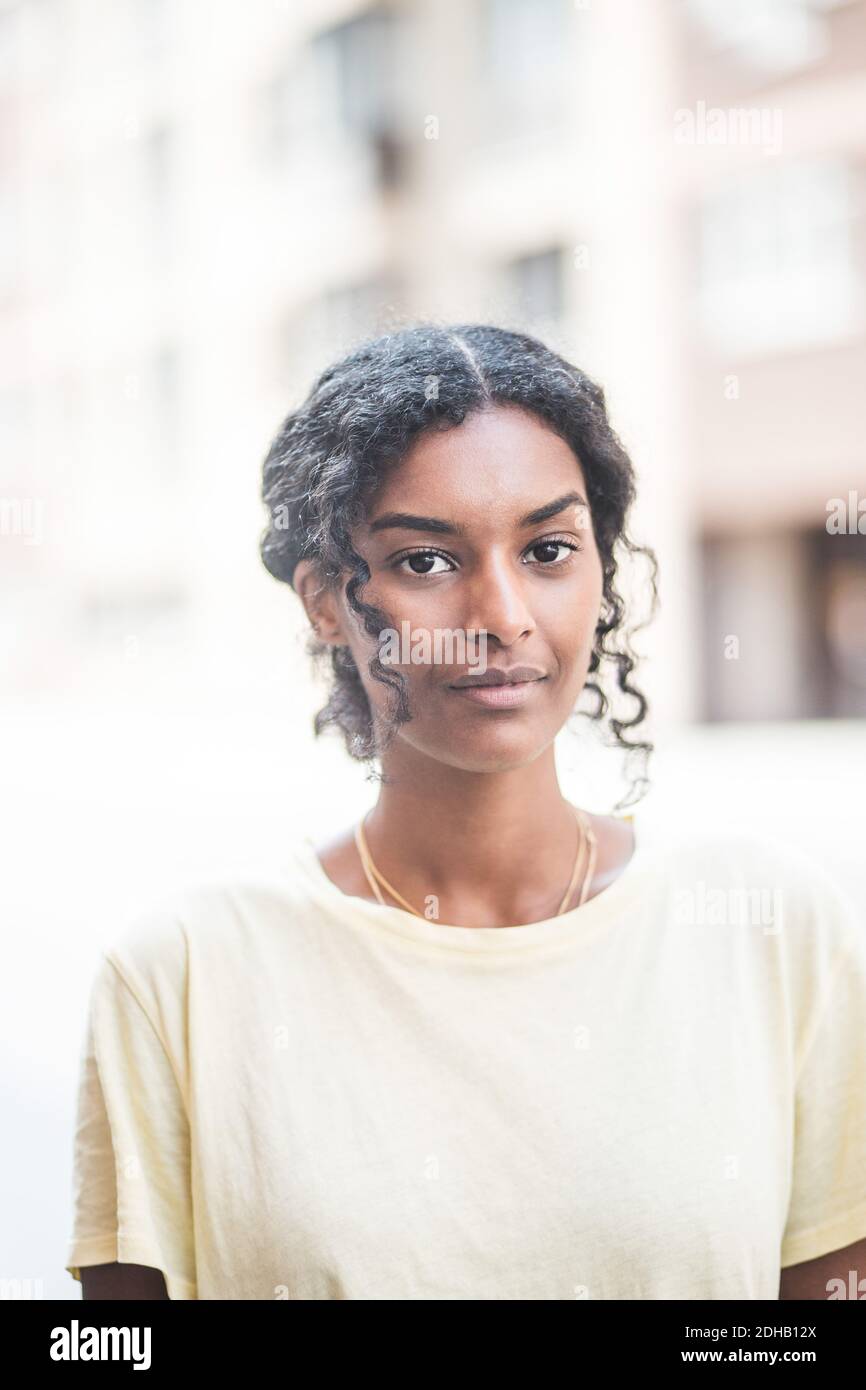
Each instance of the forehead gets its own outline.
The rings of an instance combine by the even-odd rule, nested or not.
[[[370,510],[370,520],[384,512],[398,509],[457,519],[474,515],[502,517],[531,510],[572,489],[585,493],[585,480],[578,458],[567,443],[534,414],[514,406],[497,406],[471,415],[461,424],[445,430],[432,429],[416,439],[407,454],[384,476]]]

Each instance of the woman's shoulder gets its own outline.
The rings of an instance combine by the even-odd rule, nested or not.
[[[161,891],[123,915],[121,922],[102,937],[101,955],[130,986],[139,986],[152,992],[170,984],[174,990],[185,987],[191,970],[196,966],[213,974],[234,968],[242,956],[252,957],[269,937],[284,940],[305,916],[301,910],[309,899],[301,847],[292,843],[278,861],[237,872],[217,873]]]
[[[794,945],[824,951],[836,956],[845,951],[866,952],[866,915],[845,880],[816,853],[771,832],[724,827],[699,828],[683,825],[658,829],[644,837],[645,848],[654,853],[665,874],[669,887],[683,896],[696,895],[706,902],[713,893],[720,904],[725,894],[757,912],[768,897],[773,901],[780,936],[787,928],[787,939]]]
[[[658,852],[674,864],[681,862],[705,862],[728,867],[735,872],[775,872],[778,876],[802,880],[815,879],[827,883],[835,882],[835,876],[823,864],[819,855],[773,832],[714,823],[699,826],[684,820],[670,823],[648,822],[641,824],[641,837],[645,846]]]

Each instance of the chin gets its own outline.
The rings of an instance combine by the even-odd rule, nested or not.
[[[510,727],[504,721],[496,727],[490,726],[482,732],[450,729],[441,732],[440,736],[419,737],[419,729],[407,741],[418,751],[435,761],[464,771],[492,773],[511,770],[530,764],[540,756],[555,738],[557,733],[530,727],[517,728],[516,723]]]

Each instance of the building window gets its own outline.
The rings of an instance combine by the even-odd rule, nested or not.
[[[722,354],[763,354],[821,346],[862,330],[864,319],[863,283],[857,269],[853,240],[855,172],[839,160],[802,161],[773,165],[734,179],[706,201],[699,214],[698,313],[701,329],[710,347]]]
[[[0,82],[6,82],[19,75],[22,59],[21,46],[23,7],[19,0],[0,0]]]
[[[814,536],[813,568],[818,580],[821,610],[822,659],[819,668],[822,685],[819,708],[826,717],[866,718],[866,534],[852,531],[846,534],[830,535],[823,530]]]
[[[519,322],[524,323],[529,330],[540,334],[561,324],[564,308],[563,250],[559,247],[553,247],[512,260],[505,268],[504,287],[508,313]]]
[[[0,456],[4,461],[4,479],[3,486],[5,490],[28,489],[34,486],[32,463],[32,442],[35,425],[33,399],[30,391],[22,385],[4,385],[0,390]]]
[[[176,208],[177,185],[175,175],[175,138],[173,130],[166,124],[160,124],[148,131],[144,138],[141,149],[141,181],[144,216],[141,221],[142,227],[147,228],[150,252],[157,263],[162,263],[172,255],[177,231]]]
[[[866,536],[856,533],[832,535],[817,527],[814,531],[791,531],[706,537],[702,545],[703,608],[702,612],[704,717],[711,721],[856,717],[866,716]]]
[[[569,8],[565,0],[481,0],[479,39],[486,113],[486,136],[490,140],[504,139],[510,141],[555,129],[562,123],[568,68],[568,43]]]
[[[176,477],[180,461],[181,405],[179,354],[175,346],[168,342],[158,346],[146,356],[130,360],[114,368],[106,377],[103,415],[109,427],[105,434],[108,440],[123,440],[123,459],[130,489],[134,486],[150,499],[160,496],[163,484]]]
[[[83,634],[88,641],[121,650],[122,654],[135,659],[142,638],[146,643],[166,638],[171,634],[179,635],[188,617],[189,605],[189,592],[178,584],[167,583],[154,576],[151,585],[143,585],[117,576],[107,583],[84,587],[81,597],[80,615]]]
[[[21,279],[24,261],[24,246],[21,201],[13,179],[4,172],[0,172],[0,304],[13,300],[20,293],[22,286]]]
[[[296,163],[308,158],[324,161],[334,149],[366,164],[371,179],[386,187],[399,182],[403,172],[399,101],[399,20],[389,12],[374,8],[315,35],[302,51],[292,56],[268,87],[265,100],[268,142],[273,156],[280,161]]]
[[[170,0],[128,0],[131,40],[135,53],[144,57],[157,56],[164,51],[168,40],[171,15]]]
[[[180,469],[181,451],[181,403],[179,354],[173,344],[165,344],[156,351],[149,365],[150,390],[153,408],[153,443],[156,454],[157,471],[167,478],[175,477]]]
[[[686,0],[686,10],[702,37],[707,48],[759,72],[766,78],[780,77],[827,58],[830,48],[828,12],[848,4],[851,0]]]
[[[24,51],[23,64],[28,75],[46,76],[64,65],[70,51],[74,18],[73,7],[65,0],[30,0],[20,6],[23,24],[22,36]]]

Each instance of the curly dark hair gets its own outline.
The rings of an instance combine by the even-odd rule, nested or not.
[[[387,614],[363,601],[357,590],[370,579],[369,567],[350,542],[350,531],[360,522],[385,470],[398,463],[422,431],[456,427],[471,414],[503,403],[530,411],[571,446],[584,471],[593,530],[603,569],[603,598],[588,673],[599,673],[603,659],[614,664],[618,688],[638,704],[631,719],[609,718],[615,745],[642,759],[642,773],[631,780],[629,797],[617,803],[617,809],[634,804],[647,790],[646,764],[654,744],[623,736],[644,720],[649,704],[630,678],[637,662],[629,638],[652,619],[658,604],[658,564],[653,550],[634,543],[625,532],[627,516],[635,495],[634,467],[608,420],[602,388],[534,336],[487,324],[443,325],[425,322],[364,341],[320,373],[302,404],[287,415],[264,458],[261,496],[270,516],[260,541],[261,558],[270,575],[291,585],[300,559],[316,560],[325,585],[334,585],[347,570],[346,599],[372,637],[394,625]],[[313,660],[329,663],[332,677],[329,699],[313,720],[316,736],[332,725],[341,731],[351,757],[372,764],[410,715],[404,677],[373,656],[368,672],[394,692],[388,727],[377,732],[360,674],[348,647],[324,644],[311,635],[306,649]],[[649,561],[650,611],[645,621],[624,629],[625,605],[615,586],[618,544]],[[599,721],[608,712],[609,699],[598,680],[587,680],[584,687],[596,696],[595,708],[577,712]]]

